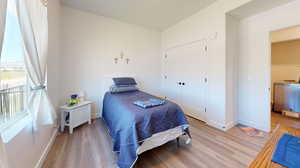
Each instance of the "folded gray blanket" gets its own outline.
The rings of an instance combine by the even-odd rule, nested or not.
[[[146,109],[147,108],[158,106],[165,104],[165,100],[157,99],[151,98],[153,99],[150,99],[146,101],[135,101],[132,103],[138,106]]]

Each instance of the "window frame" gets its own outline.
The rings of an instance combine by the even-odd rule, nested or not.
[[[29,77],[27,73],[26,74],[26,69],[24,69],[25,73],[24,94],[23,100],[24,105],[24,109],[15,113],[12,117],[5,121],[0,121],[0,139],[1,141],[1,138],[3,143],[7,143],[11,140],[21,131],[32,122],[32,117],[27,108],[28,100],[28,99],[30,95],[30,86]],[[7,10],[6,16],[7,20],[9,19],[8,15],[9,10]],[[6,34],[6,32],[8,28],[6,24],[4,33],[5,32]],[[4,36],[4,41],[3,46],[5,42],[5,39],[7,35],[5,34]],[[9,2],[11,3],[13,2],[9,1],[8,0],[8,5],[15,5],[13,4],[9,4]],[[21,48],[23,48],[22,41],[21,42]],[[23,58],[24,56],[24,50],[22,50],[23,54]],[[23,64],[25,67],[25,63],[23,60]],[[3,53],[3,48],[2,51]],[[2,54],[1,52],[0,55]]]

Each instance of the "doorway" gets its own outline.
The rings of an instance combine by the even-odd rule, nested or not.
[[[271,32],[270,37],[271,35],[271,105],[272,109],[271,114],[271,129],[274,129],[278,124],[283,125],[300,128],[300,26],[298,26],[277,31]]]

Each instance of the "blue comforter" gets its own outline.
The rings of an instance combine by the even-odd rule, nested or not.
[[[180,107],[176,104],[166,100],[165,104],[151,108],[145,109],[139,107],[133,104],[134,101],[143,101],[148,100],[155,97],[144,92],[138,91],[128,92],[116,94],[112,94],[108,92],[105,95],[103,103],[103,118],[109,128],[109,132],[113,140],[113,150],[118,153],[118,166],[121,168],[128,168],[132,167],[137,159],[137,150],[144,140],[150,137],[154,134],[161,132],[180,126],[182,126],[182,129],[189,135],[188,127],[188,123]]]

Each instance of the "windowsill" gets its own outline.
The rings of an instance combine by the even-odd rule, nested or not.
[[[27,126],[31,121],[31,119],[30,115],[26,113],[24,113],[14,116],[14,118],[10,120],[9,121],[2,124],[0,122],[0,138],[1,138],[3,143],[7,143],[11,140],[19,133],[23,130],[23,128]]]

